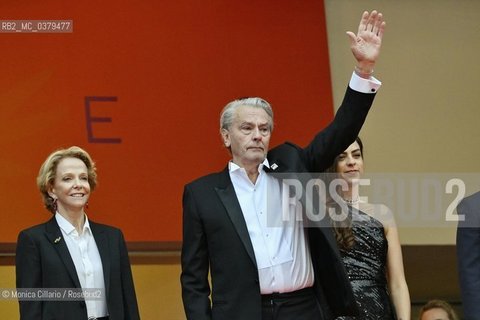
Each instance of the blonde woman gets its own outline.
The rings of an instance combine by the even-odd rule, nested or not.
[[[116,228],[91,221],[85,212],[91,193],[97,185],[97,177],[95,165],[88,153],[81,148],[73,146],[67,149],[58,150],[50,154],[41,167],[36,181],[46,208],[53,215],[47,222],[21,231],[18,237],[16,255],[16,282],[19,289],[36,291],[41,287],[43,291],[62,292],[61,299],[51,300],[45,299],[29,300],[19,300],[21,320],[63,319],[76,320],[96,319],[101,320],[131,320],[140,319],[128,255],[122,232]],[[70,291],[78,299],[68,299]]]

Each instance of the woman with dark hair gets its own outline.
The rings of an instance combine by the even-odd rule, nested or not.
[[[397,319],[406,320],[410,319],[410,300],[408,288],[404,274],[402,255],[397,231],[390,211],[386,206],[371,204],[361,200],[359,193],[359,180],[363,172],[363,143],[358,137],[346,150],[336,157],[334,164],[328,171],[331,175],[330,183],[335,183],[336,194],[330,194],[329,207],[335,234],[342,256],[347,273],[350,279],[360,313],[357,317],[342,317],[337,319]]]
[[[45,206],[53,215],[50,220],[42,224],[21,231],[18,237],[16,253],[16,280],[17,290],[25,292],[30,299],[19,299],[20,311],[20,319],[25,320],[59,319],[80,320],[132,320],[139,319],[139,315],[131,270],[127,250],[122,232],[116,228],[91,221],[85,212],[91,193],[97,185],[97,177],[95,165],[88,153],[79,147],[74,146],[67,149],[58,150],[50,154],[41,167],[37,179],[37,184]]]

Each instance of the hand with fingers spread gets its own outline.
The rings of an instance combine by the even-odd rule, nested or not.
[[[292,205],[285,202],[285,195],[280,187],[283,174],[295,172],[308,175],[324,171],[332,164],[336,157],[354,141],[365,121],[381,83],[368,72],[368,76],[352,74],[341,104],[332,122],[317,133],[305,148],[288,142],[269,149],[274,120],[271,104],[259,97],[249,97],[237,99],[227,103],[220,115],[220,135],[232,158],[222,172],[208,174],[185,185],[183,196],[183,235],[181,259],[182,272],[180,277],[184,310],[187,320],[244,319],[300,319],[304,320],[333,319],[342,316],[359,316],[359,308],[328,218],[299,220],[294,218],[299,212],[304,216],[317,215],[317,210],[322,208],[308,209],[308,196]],[[358,34],[348,33],[352,40],[352,50],[357,60],[356,73],[361,68],[372,68],[377,59],[385,24],[380,13],[373,11],[362,16]],[[268,208],[274,220],[286,213],[289,223],[276,228],[264,228],[258,218],[256,208]],[[286,229],[298,230],[293,234]],[[268,193],[268,197],[255,196]],[[273,254],[269,248],[275,248]],[[268,244],[263,240],[270,239]]]
[[[370,13],[366,11],[362,14],[357,34],[350,31],[346,32],[350,40],[350,46],[353,54],[357,61],[356,71],[360,76],[368,78],[373,72],[373,68],[380,53],[380,49],[386,24],[383,19],[383,15],[375,10]]]

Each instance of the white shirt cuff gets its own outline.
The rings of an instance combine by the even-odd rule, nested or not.
[[[373,76],[368,79],[363,78],[359,76],[354,72],[353,72],[349,85],[350,88],[356,91],[364,93],[376,93],[380,87],[382,83],[377,79]]]

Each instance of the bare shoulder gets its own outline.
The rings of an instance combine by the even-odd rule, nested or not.
[[[363,202],[359,202],[359,210],[367,214],[372,217],[381,222],[386,229],[395,225],[393,213],[389,207],[383,204],[376,204]]]
[[[359,209],[364,212],[375,217],[377,215],[381,215],[392,214],[392,212],[389,207],[383,204],[377,204],[364,202],[360,202],[359,205]]]

